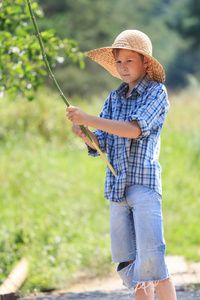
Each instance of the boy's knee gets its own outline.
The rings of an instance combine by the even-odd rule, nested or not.
[[[128,260],[127,262],[123,262],[119,263],[117,270],[118,271],[122,270],[123,269],[129,265],[129,264]]]
[[[128,266],[128,265],[133,263],[135,261],[133,260],[129,261],[127,261],[119,263],[117,270],[118,271],[119,271]]]
[[[125,261],[127,262],[123,262],[119,263],[118,268],[117,266],[117,271],[125,286],[129,288],[129,289],[133,287],[134,286],[133,277],[133,273],[134,265],[133,261]]]

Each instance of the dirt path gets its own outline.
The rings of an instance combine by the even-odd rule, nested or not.
[[[92,291],[87,291],[79,293],[75,292],[59,293],[57,294],[55,293],[51,295],[45,295],[31,296],[23,299],[30,300],[62,300],[80,300],[84,299],[91,300],[98,300],[102,299],[109,300],[135,300],[134,295],[130,295],[127,291],[128,290],[121,289],[123,290],[111,291],[104,291],[100,290]],[[199,300],[200,298],[200,290],[194,290],[190,289],[188,290],[177,290],[177,300]],[[155,300],[157,300],[156,294],[155,296]]]
[[[23,300],[78,300],[84,299],[93,300],[98,300],[102,299],[109,300],[135,300],[134,296],[129,293],[126,288],[122,286],[121,281],[116,274],[112,278],[98,279],[87,282],[83,282],[79,284],[73,285],[69,288],[65,290],[54,291],[52,294],[48,294],[31,295],[27,297],[23,298]],[[200,300],[200,263],[196,263],[189,265],[185,262],[184,258],[180,256],[167,256],[167,263],[170,273],[173,277],[174,282],[176,287],[177,295],[177,300]],[[157,300],[156,294],[154,299]]]

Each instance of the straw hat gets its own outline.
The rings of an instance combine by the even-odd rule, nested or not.
[[[113,49],[126,49],[134,51],[142,54],[149,59],[150,63],[147,69],[147,71],[151,79],[164,83],[165,79],[165,72],[162,66],[152,55],[152,44],[148,36],[142,32],[137,30],[126,30],[119,34],[111,47],[106,47],[93,50],[89,51],[87,54],[90,58],[99,64],[107,70],[114,76],[121,79],[121,78],[117,71],[116,67],[116,63],[113,54]]]

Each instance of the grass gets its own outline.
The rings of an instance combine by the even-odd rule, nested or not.
[[[198,229],[199,219],[200,195],[199,175],[200,163],[200,131],[199,133],[200,121],[199,117],[200,109],[200,92],[193,93],[189,90],[170,97],[171,103],[171,108],[162,135],[162,143],[161,162],[163,169],[163,207],[165,222],[165,235],[167,242],[167,251],[172,254],[182,254],[189,260],[200,260],[200,246],[199,248],[200,233]]]
[[[63,288],[85,276],[93,277],[106,275],[112,270],[110,251],[109,226],[109,202],[103,198],[104,179],[106,166],[102,158],[89,158],[84,144],[71,134],[71,126],[67,121],[65,115],[65,106],[56,94],[43,91],[37,94],[37,101],[27,102],[20,98],[13,102],[5,98],[1,99],[0,107],[1,111],[0,142],[0,193],[1,215],[0,246],[0,281],[4,280],[16,263],[22,256],[26,256],[31,264],[28,278],[21,290],[23,294],[38,290],[53,288]],[[182,254],[189,260],[200,261],[200,253],[199,242],[200,238],[199,225],[200,189],[199,181],[200,153],[199,113],[200,109],[200,90],[193,94],[189,90],[170,96],[171,106],[162,134],[161,163],[163,170],[163,208],[165,237],[167,244],[167,254]],[[104,99],[95,99],[90,102],[74,98],[72,102],[84,109],[89,113],[98,113],[102,107]]]

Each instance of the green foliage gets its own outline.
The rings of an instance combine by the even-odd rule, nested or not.
[[[182,86],[188,82],[187,78],[187,74],[193,74],[196,64],[192,64],[193,68],[189,68],[191,61],[186,54],[183,60],[187,62],[183,71],[180,65],[179,52],[185,43],[177,31],[171,30],[168,26],[168,21],[173,20],[174,13],[181,15],[185,12],[178,8],[175,10],[178,0],[173,1],[169,0],[152,0],[148,1],[142,0],[138,0],[134,1],[130,0],[114,0],[108,1],[80,0],[76,1],[70,0],[57,1],[49,0],[48,3],[44,0],[39,1],[48,17],[48,18],[40,20],[40,25],[43,30],[54,27],[62,39],[67,36],[76,40],[79,45],[81,50],[85,51],[100,47],[111,45],[118,34],[125,29],[136,29],[141,30],[148,34],[152,41],[153,45],[153,55],[162,64],[166,71],[166,84],[171,87]],[[71,67],[69,73],[69,65],[65,64],[57,68],[56,74],[63,89],[66,93],[83,95],[94,94],[100,94],[112,90],[119,82],[109,74],[100,66],[88,59],[86,60],[86,68],[80,72],[75,66]]]
[[[0,92],[1,96],[5,92],[9,94],[12,98],[16,98],[16,94],[20,93],[29,99],[33,99],[34,90],[43,84],[43,78],[47,75],[38,41],[35,35],[35,31],[31,22],[29,11],[26,1],[22,0],[17,0],[13,2],[12,0],[4,0],[0,5],[0,46],[1,50],[0,71],[1,88]],[[77,44],[74,40],[62,39],[55,35],[55,30],[50,29],[41,33],[41,36],[44,43],[47,56],[51,66],[54,66],[65,58],[74,62],[74,63],[79,62],[81,67],[84,67],[84,54],[78,51]],[[39,18],[43,18],[43,13],[37,3],[33,1],[32,6],[35,16]]]
[[[200,2],[197,0],[185,0],[177,3],[177,5],[182,11],[182,15],[178,14],[178,10],[175,10],[175,18],[169,22],[169,26],[174,29],[178,31],[184,38],[189,39],[191,49],[195,47],[199,48],[200,46],[199,36],[200,28],[200,18],[199,20],[200,12]]]
[[[71,125],[67,120],[65,114],[65,106],[57,94],[48,90],[36,94],[37,101],[29,101],[17,98],[15,102],[5,98],[0,103],[1,116],[0,137],[0,194],[1,216],[0,247],[0,282],[4,280],[15,264],[22,256],[26,256],[30,263],[29,275],[21,292],[26,293],[49,288],[65,288],[71,283],[83,277],[100,276],[107,275],[112,270],[111,263],[109,231],[109,202],[103,198],[104,179],[106,166],[101,157],[97,158],[88,157],[84,143],[71,133]],[[200,139],[199,129],[200,125],[199,115],[200,111],[200,92],[197,88],[195,93],[190,90],[174,95],[170,95],[171,107],[162,133],[161,154],[160,160],[163,171],[163,208],[165,236],[168,254],[182,254],[189,260],[200,261],[199,248],[200,233],[199,224],[200,187],[199,182],[200,154],[199,155]],[[103,105],[104,99],[96,98],[90,103],[86,100],[75,98],[72,102],[86,111],[97,115]]]
[[[0,237],[0,281],[2,282],[9,273],[15,264],[22,256],[26,256],[30,263],[30,270],[28,279],[24,287],[23,292],[55,287],[64,287],[87,271],[89,276],[96,276],[108,271],[110,266],[108,202],[103,199],[103,187],[105,164],[101,157],[91,163],[86,150],[85,145],[72,137],[71,126],[65,116],[65,107],[61,100],[51,93],[36,94],[39,101],[29,101],[18,99],[14,102],[4,98],[0,104],[1,112],[0,155],[0,181],[3,188],[0,191],[2,222]],[[94,167],[100,170],[94,175]],[[100,109],[98,101],[96,105]],[[82,102],[83,107],[87,104]]]
[[[171,254],[176,254],[183,255],[189,260],[200,260],[199,248],[197,245],[200,238],[200,232],[197,230],[199,222],[200,192],[199,179],[200,157],[200,135],[199,131],[200,121],[199,117],[200,109],[200,94],[198,89],[195,91],[189,89],[188,91],[184,90],[183,92],[170,97],[171,103],[170,111],[163,131],[162,138],[161,164],[163,168],[163,206],[165,225],[165,237],[167,241],[167,252]]]
[[[86,60],[86,68],[83,70],[85,54],[78,51],[77,42],[82,52],[96,48],[110,45],[118,34],[125,29],[138,29],[147,33],[153,42],[153,55],[164,66],[166,73],[166,85],[174,89],[188,85],[195,81],[198,82],[200,76],[198,66],[200,62],[199,53],[199,0],[152,0],[148,1],[144,0],[113,0],[109,1],[103,0],[56,0],[39,0],[32,3],[33,9],[42,34],[46,52],[55,76],[63,92],[70,96],[75,94],[87,96],[109,92],[118,85],[120,81],[114,78],[100,66],[89,59]],[[45,83],[52,87],[51,81],[46,77],[47,73],[32,23],[30,19],[26,1],[22,0],[5,0],[0,3],[0,46],[1,51],[0,70],[0,78],[1,82],[0,95],[6,91],[14,96],[21,91],[25,96],[31,99],[34,97],[34,90],[41,86],[45,77]],[[42,9],[46,12],[44,17]]]
[[[171,15],[166,18],[166,23],[171,31],[176,32],[181,36],[183,40],[181,44],[177,44],[177,48],[176,53],[172,62],[168,66],[167,70],[169,78],[169,83],[171,87],[176,88],[182,85],[186,85],[190,84],[195,81],[198,82],[200,79],[200,74],[199,70],[200,60],[199,54],[200,44],[199,38],[200,26],[200,21],[199,17],[200,13],[200,2],[197,0],[179,0],[172,4],[173,9]]]

